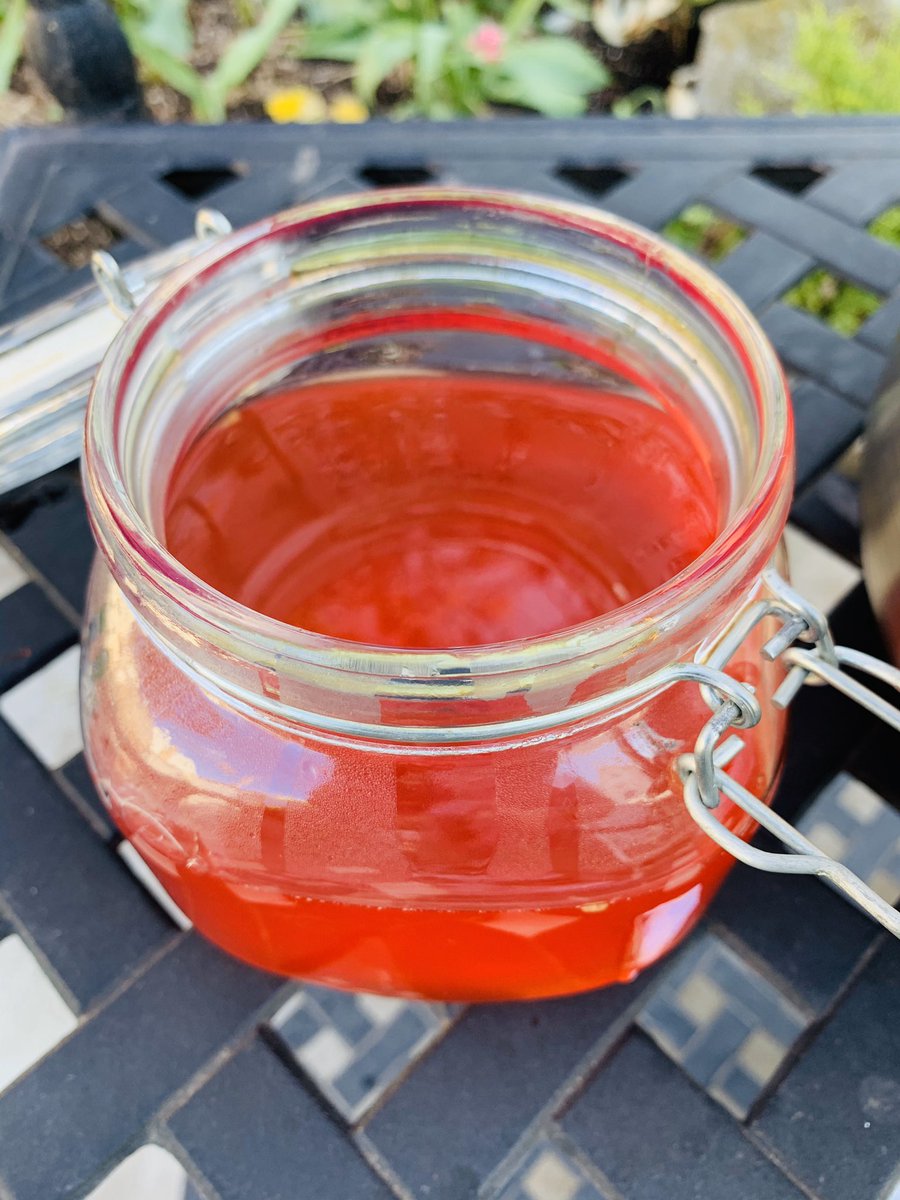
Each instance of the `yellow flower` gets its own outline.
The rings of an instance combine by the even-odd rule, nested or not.
[[[365,122],[369,116],[369,112],[365,104],[350,92],[343,92],[334,96],[328,107],[330,119],[338,123],[358,123]]]
[[[326,119],[328,110],[325,100],[321,93],[314,89],[300,85],[295,87],[280,90],[273,93],[265,100],[265,111],[272,121],[280,124],[296,122],[301,123],[317,123]]]

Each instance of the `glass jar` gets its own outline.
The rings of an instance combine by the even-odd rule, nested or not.
[[[83,661],[83,717],[87,760],[114,821],[198,929],[229,952],[270,970],[331,985],[415,997],[491,1000],[564,994],[630,978],[678,942],[703,912],[733,861],[687,815],[676,765],[710,716],[696,683],[663,684],[671,664],[699,662],[742,603],[765,592],[764,572],[778,552],[792,485],[792,427],[784,380],[769,343],[742,304],[705,269],[639,228],[589,209],[503,193],[421,188],[329,200],[285,213],[232,235],[167,280],[126,323],[100,368],[89,407],[84,468],[90,518],[100,551],[90,584]],[[682,408],[716,480],[721,531],[703,555],[653,591],[597,619],[542,637],[464,649],[391,650],[328,638],[264,617],[215,590],[168,554],[162,536],[166,486],[185,447],[228,408],[282,380],[365,375],[399,368],[417,371],[511,373],[666,394]],[[759,796],[770,796],[783,752],[784,717],[771,703],[785,670],[759,655],[769,631],[764,621],[749,634],[729,669],[754,690],[765,719],[748,731],[729,774]],[[467,436],[457,448],[459,470],[502,470],[489,445]],[[752,832],[752,818],[725,798],[717,815],[740,838]]]

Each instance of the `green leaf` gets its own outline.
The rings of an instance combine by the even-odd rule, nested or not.
[[[447,0],[442,9],[445,22],[451,33],[453,40],[461,45],[482,19],[474,5],[463,0]]]
[[[511,0],[503,19],[504,27],[511,38],[526,34],[531,30],[537,15],[543,4],[543,0]]]
[[[445,53],[450,43],[451,34],[446,25],[433,22],[426,22],[419,29],[415,63],[414,90],[416,101],[425,113],[429,113],[436,100],[436,90],[445,67]]]
[[[447,83],[457,113],[473,115],[481,115],[486,108],[483,73],[466,63],[453,63],[447,77]]]
[[[368,27],[386,18],[390,5],[383,0],[308,0],[303,6],[304,14],[307,24],[311,26],[328,26],[333,28]]]
[[[504,17],[508,9],[508,0],[479,0],[478,6],[480,15],[499,21]],[[444,7],[446,11],[446,1]]]
[[[486,94],[494,102],[533,109],[547,116],[560,118],[581,116],[586,108],[586,98],[570,92],[544,87],[537,94],[531,84],[501,78],[489,82],[486,87]]]
[[[211,75],[204,78],[204,89],[209,95],[221,100],[222,106],[230,91],[242,84],[263,59],[275,40],[297,9],[297,0],[269,0],[257,25],[240,33],[225,50]]]
[[[373,30],[365,40],[358,59],[355,82],[357,93],[365,103],[371,104],[378,87],[388,75],[402,63],[413,58],[416,53],[418,27],[414,21],[391,21]]]
[[[201,79],[201,85],[192,102],[193,114],[195,120],[201,124],[209,125],[225,123],[227,117],[226,94],[221,90],[209,84],[209,77]]]
[[[368,33],[363,29],[350,30],[337,27],[324,27],[318,28],[308,28],[303,32],[298,54],[302,59],[327,60],[354,62],[358,58]]]
[[[144,40],[140,29],[127,27],[126,34],[133,51],[148,72],[190,99],[195,104],[202,89],[203,79],[191,66],[169,54],[157,46]]]
[[[515,70],[521,74],[532,72],[535,79],[551,79],[572,89],[588,92],[606,85],[610,78],[607,70],[585,47],[567,38],[552,36],[540,36],[508,47],[504,59],[504,67]]]
[[[306,59],[327,59],[352,62],[358,57],[363,43],[373,28],[383,21],[390,6],[387,0],[308,0],[304,7],[305,12],[299,56]]]
[[[429,118],[434,121],[447,121],[452,120],[460,115],[452,104],[442,99],[436,99],[431,104],[427,114]]]
[[[392,106],[388,114],[389,118],[393,121],[402,121],[416,117],[421,115],[417,105],[412,101],[403,101]]]
[[[548,36],[535,38],[508,46],[501,64],[488,81],[488,94],[497,101],[530,107],[546,115],[560,117],[575,116],[585,111],[587,95],[609,83],[609,73],[583,46],[564,38]]]
[[[0,30],[0,93],[8,90],[13,72],[21,54],[25,31],[26,11],[26,0],[10,0],[5,12]]]
[[[193,33],[188,14],[188,0],[133,0],[132,11],[123,19],[122,24],[138,25],[144,41],[177,58],[185,58],[189,55],[193,41]]]

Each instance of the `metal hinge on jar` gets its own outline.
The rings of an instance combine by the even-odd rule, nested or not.
[[[3,385],[0,397],[0,493],[36,478],[78,456],[82,446],[85,404],[98,365],[119,328],[138,303],[172,271],[205,249],[210,240],[231,231],[227,219],[214,209],[201,209],[196,216],[194,237],[147,256],[138,263],[122,268],[107,251],[95,251],[92,261],[95,282],[65,298],[0,329],[0,358],[3,368]]]
[[[751,688],[727,675],[727,666],[750,633],[765,619],[775,617],[782,626],[764,645],[762,655],[771,662],[780,659],[790,668],[772,700],[777,707],[786,709],[805,683],[829,684],[900,732],[900,710],[847,673],[848,668],[868,675],[900,691],[900,670],[865,653],[835,645],[826,617],[795,592],[775,571],[768,571],[763,579],[772,598],[753,602],[740,611],[703,660],[710,676],[700,689],[713,714],[699,734],[693,753],[680,757],[678,764],[687,811],[703,831],[732,856],[754,868],[777,873],[817,875],[826,880],[900,939],[900,914],[844,865],[826,855],[783,818],[728,775],[725,769],[745,745],[740,737],[728,730],[754,727],[763,714]],[[794,853],[773,853],[751,846],[726,827],[715,814],[723,794]]]

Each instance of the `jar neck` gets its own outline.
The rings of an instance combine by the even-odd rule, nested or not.
[[[539,735],[622,705],[664,666],[690,656],[709,632],[725,624],[771,558],[786,519],[792,468],[791,424],[784,382],[771,348],[748,312],[712,275],[647,233],[591,210],[499,193],[417,189],[349,198],[299,209],[240,232],[171,277],[123,328],[98,373],[89,408],[85,460],[86,491],[95,536],[126,598],[156,643],[205,685],[257,714],[342,735],[425,744]],[[423,353],[410,312],[426,312],[437,303],[460,320],[521,319],[547,328],[547,355],[535,348],[534,369],[625,380],[663,391],[685,406],[719,468],[724,528],[711,547],[683,572],[645,596],[601,618],[549,636],[462,650],[404,651],[332,640],[264,617],[216,591],[167,554],[161,535],[166,484],[179,454],[220,412],[290,372],[311,378],[339,364],[378,370],[399,345],[409,356]],[[427,353],[440,358],[442,342],[432,336]]]

